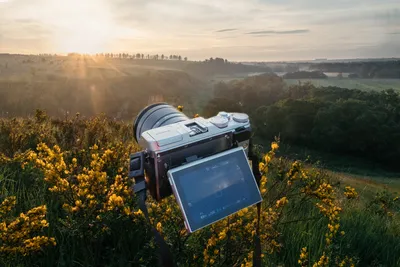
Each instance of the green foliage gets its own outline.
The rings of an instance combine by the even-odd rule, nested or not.
[[[305,79],[309,78],[314,79],[323,79],[328,77],[322,72],[320,71],[310,71],[312,72],[306,71],[297,71],[295,72],[290,72],[283,75],[283,78],[288,79]]]
[[[306,147],[339,155],[354,156],[375,161],[389,168],[400,170],[396,159],[400,157],[400,95],[393,90],[375,91],[368,92],[334,87],[316,87],[309,83],[294,85],[287,88],[281,78],[271,74],[267,74],[228,83],[220,83],[215,86],[215,100],[211,100],[205,112],[210,115],[222,110],[230,110],[234,108],[250,114],[256,135],[262,140],[272,140],[278,135],[283,143]]]
[[[105,205],[90,209],[82,206],[85,202],[75,202],[85,196],[77,195],[80,190],[49,192],[54,185],[48,182],[49,177],[67,178],[71,185],[83,186],[83,183],[77,183],[76,176],[87,177],[81,181],[90,181],[91,191],[96,188],[99,176],[92,175],[90,170],[99,168],[107,174],[107,191],[112,190],[115,175],[127,176],[126,162],[129,154],[138,148],[132,141],[131,125],[101,116],[88,120],[78,115],[62,120],[49,117],[42,111],[37,111],[35,117],[23,119],[2,119],[1,140],[1,151],[6,151],[13,159],[8,158],[1,154],[0,173],[0,196],[16,196],[17,204],[14,215],[40,205],[46,204],[49,227],[44,234],[56,239],[57,245],[25,257],[2,258],[1,266],[155,266],[157,262],[156,246],[150,228],[138,211],[135,197],[122,196],[124,210],[119,205],[105,211],[103,207],[109,207],[112,194],[99,194],[94,198]],[[389,255],[400,255],[398,218],[399,208],[388,202],[389,196],[381,195],[377,198],[379,203],[384,201],[392,214],[371,211],[358,200],[348,200],[340,196],[341,189],[336,184],[333,188],[328,183],[335,184],[334,178],[318,169],[308,167],[298,162],[294,163],[281,158],[273,159],[278,144],[273,144],[272,149],[264,158],[261,167],[264,174],[260,188],[263,195],[261,237],[263,241],[263,262],[265,266],[284,264],[288,266],[296,266],[301,248],[306,247],[310,263],[321,261],[321,255],[328,255],[332,258],[331,266],[348,256],[366,266],[379,263],[386,267],[396,265],[400,259]],[[170,247],[176,261],[181,266],[204,266],[212,263],[217,266],[238,266],[242,262],[246,267],[251,263],[254,227],[252,223],[256,217],[256,208],[241,212],[191,235],[185,233],[181,214],[173,196],[159,203],[149,200],[149,210],[152,224],[161,231]],[[343,210],[343,219],[338,226],[347,233],[343,236],[338,234],[326,241],[327,224],[332,220],[324,217],[316,207],[317,203],[327,203],[337,198],[337,204],[341,203]],[[58,145],[44,154],[33,156],[39,142],[45,142],[50,146]],[[114,157],[105,167],[97,158],[108,153]],[[14,127],[25,130],[15,139]],[[66,167],[61,167],[59,158],[65,159]],[[31,158],[31,163],[24,163],[27,158]],[[320,191],[324,188],[332,188],[327,191]],[[73,165],[74,157],[78,165]],[[41,166],[41,160],[47,161]]]
[[[393,60],[385,61],[380,61],[354,62],[348,62],[344,63],[340,62],[331,63],[333,62],[321,63],[311,65],[311,69],[317,69],[324,72],[334,72],[357,73],[359,77],[364,78],[400,78],[400,60]]]

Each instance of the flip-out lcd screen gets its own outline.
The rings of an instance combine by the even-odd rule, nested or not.
[[[172,169],[167,173],[176,198],[180,206],[185,218],[186,226],[191,233],[228,216],[244,208],[260,202],[262,199],[260,193],[243,148],[239,147]]]

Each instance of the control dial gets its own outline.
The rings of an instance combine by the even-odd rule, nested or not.
[[[227,117],[224,117],[219,115],[211,118],[210,117],[210,122],[219,128],[223,128],[228,126],[229,120]]]
[[[247,114],[243,113],[234,113],[233,116],[233,120],[239,123],[247,123],[249,120],[249,116]]]

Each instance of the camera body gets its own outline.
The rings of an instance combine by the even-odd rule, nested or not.
[[[172,194],[172,190],[167,173],[170,169],[176,168],[200,159],[204,159],[210,156],[238,147],[242,147],[247,155],[251,134],[251,127],[248,115],[243,113],[235,113],[219,112],[216,116],[206,119],[202,117],[182,120],[174,123],[159,127],[155,124],[157,128],[153,127],[146,131],[142,132],[138,141],[139,145],[144,149],[143,167],[146,172],[146,182],[147,188],[154,199],[158,201]]]

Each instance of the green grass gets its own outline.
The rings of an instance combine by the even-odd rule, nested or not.
[[[320,86],[324,87],[331,86],[335,86],[343,88],[356,89],[369,91],[372,90],[381,90],[392,89],[400,91],[400,79],[351,79],[345,78],[341,79],[337,78],[329,78],[325,79],[285,79],[285,81],[288,85],[292,85],[301,83],[310,82],[316,86]]]

